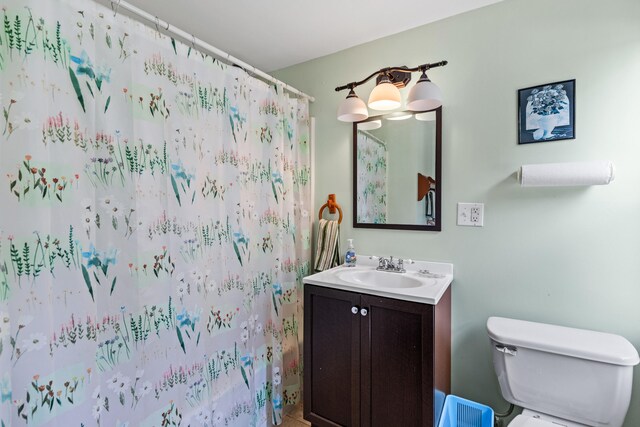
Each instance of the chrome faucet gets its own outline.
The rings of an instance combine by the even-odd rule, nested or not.
[[[405,273],[406,271],[404,267],[404,260],[400,258],[395,264],[394,261],[394,257],[390,256],[388,259],[383,257],[377,257],[373,256],[369,258],[372,259],[378,258],[378,262],[379,262],[378,266],[376,270],[380,271],[401,273]],[[406,260],[410,263],[414,262],[410,260]]]

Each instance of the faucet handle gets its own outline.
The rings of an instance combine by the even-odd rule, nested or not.
[[[370,256],[369,255],[369,259],[374,260],[378,260],[378,269],[386,269],[389,263],[389,260],[388,260],[383,257],[377,256],[372,256],[374,255]]]
[[[397,268],[396,266],[396,271],[403,273],[407,272],[404,266],[405,263],[412,264],[414,263],[414,261],[410,259],[404,259],[400,258],[398,261]]]

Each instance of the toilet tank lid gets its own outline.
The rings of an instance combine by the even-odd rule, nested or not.
[[[527,321],[498,317],[490,317],[487,322],[487,328],[490,338],[498,343],[553,353],[611,364],[627,366],[634,366],[640,362],[640,358],[637,351],[631,343],[622,336],[612,334]]]

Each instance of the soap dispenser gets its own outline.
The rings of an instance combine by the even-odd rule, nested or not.
[[[353,239],[348,239],[348,248],[345,255],[345,266],[348,267],[355,267],[356,265],[356,254],[355,249],[353,245]]]

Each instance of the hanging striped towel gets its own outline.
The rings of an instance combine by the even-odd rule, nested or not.
[[[321,271],[340,265],[339,244],[339,222],[335,220],[331,220],[319,219],[317,246],[315,265],[315,271]]]

